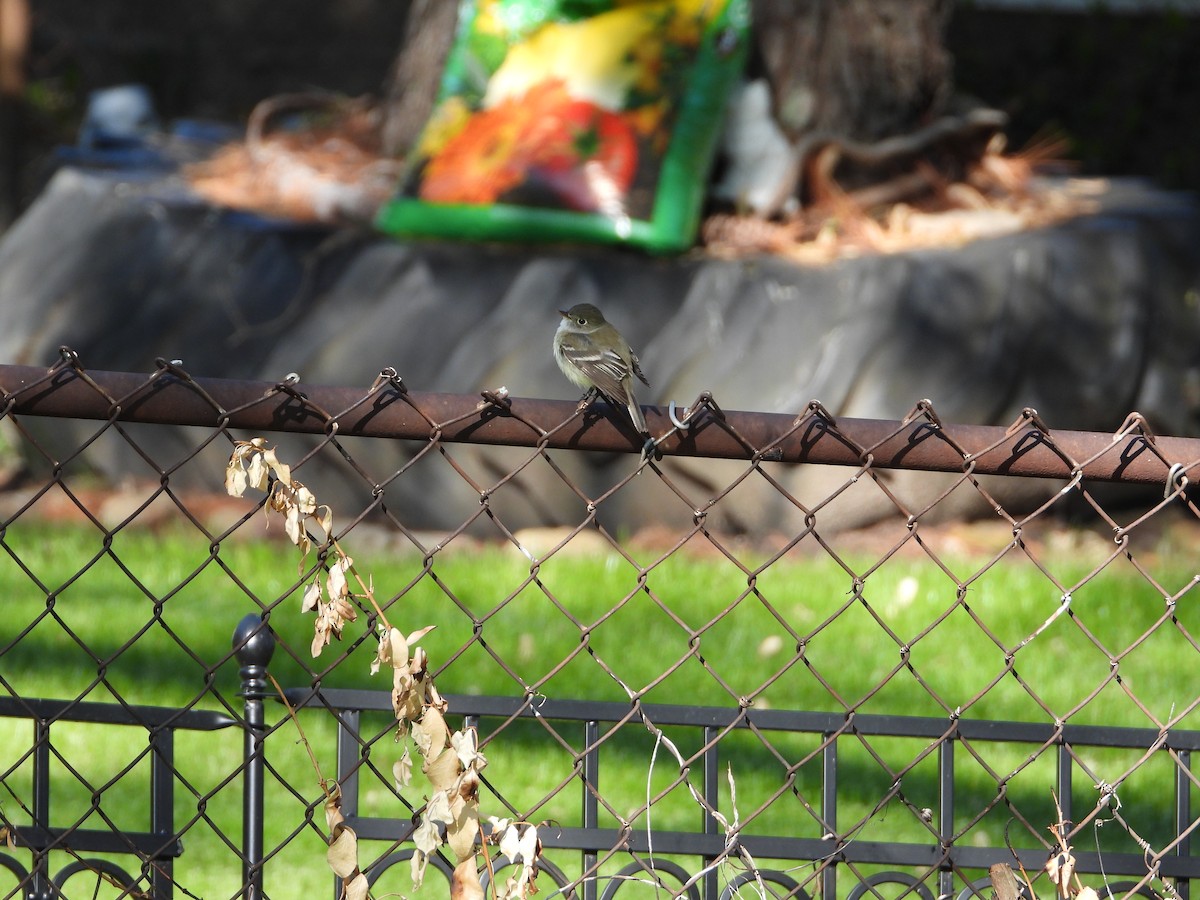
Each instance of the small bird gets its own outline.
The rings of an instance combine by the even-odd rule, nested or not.
[[[599,393],[614,404],[625,406],[638,433],[644,436],[649,434],[643,414],[633,392],[633,375],[649,386],[638,360],[627,342],[614,326],[607,322],[599,309],[592,304],[580,303],[567,310],[559,310],[562,317],[554,337],[554,357],[561,371],[573,383],[587,391],[589,395]]]

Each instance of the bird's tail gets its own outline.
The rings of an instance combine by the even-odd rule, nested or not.
[[[639,434],[646,435],[649,433],[643,413],[636,398],[630,391],[628,399],[627,408],[635,427]]]

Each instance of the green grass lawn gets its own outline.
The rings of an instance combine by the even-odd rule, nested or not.
[[[715,553],[679,553],[657,562],[653,550],[631,550],[645,575],[618,554],[553,556],[531,577],[530,561],[511,548],[438,554],[427,568],[418,553],[355,552],[353,532],[345,544],[394,624],[405,630],[437,625],[424,641],[443,693],[521,695],[529,687],[548,697],[627,701],[626,687],[653,703],[735,706],[744,697],[757,707],[941,717],[958,708],[964,717],[1147,727],[1189,711],[1178,727],[1197,727],[1195,679],[1200,615],[1189,589],[1197,570],[1189,556],[1155,554],[1152,580],[1122,556],[1089,578],[1098,561],[1088,554],[1048,554],[1035,565],[1019,552],[991,567],[986,558],[944,559],[945,567],[901,554],[878,566],[876,557],[793,553],[767,566],[763,553],[747,552],[738,565]],[[270,669],[281,684],[387,688],[367,671],[375,648],[359,621],[317,661],[308,657],[312,620],[300,614],[296,556],[275,525],[263,539],[233,539],[214,548],[195,530],[122,531],[107,544],[95,528],[15,524],[2,534],[0,581],[5,613],[0,632],[0,692],[27,697],[87,698],[153,705],[239,708],[237,663],[229,657],[232,630],[243,614],[267,610],[281,644]],[[240,883],[240,863],[218,832],[238,844],[241,818],[239,731],[178,736],[177,826],[186,829],[176,880],[200,898],[234,897]],[[52,731],[59,754],[52,795],[54,825],[101,824],[92,800],[121,827],[146,828],[145,732],[63,724]],[[282,723],[269,740],[267,893],[278,899],[331,889],[321,839],[308,821],[324,826],[316,775],[282,707],[272,704],[268,721]],[[814,735],[729,735],[721,749],[737,783],[739,809],[749,832],[820,837],[821,827],[791,792],[779,790],[792,766],[798,794],[819,808],[820,762]],[[484,723],[489,781],[513,807],[565,825],[579,824],[580,793],[574,785],[547,799],[572,774],[572,755],[535,722],[521,722],[493,735],[497,723]],[[843,742],[838,828],[863,840],[927,840],[929,830],[898,800],[871,817],[876,801],[929,743],[898,739]],[[958,813],[964,828],[997,793],[997,777],[1020,769],[1007,785],[1009,802],[1037,829],[1053,822],[1053,761],[1049,755],[1023,767],[1033,747],[985,745],[958,756]],[[646,731],[630,728],[603,757],[601,792],[615,814],[624,816],[677,780],[677,765]],[[1123,814],[1152,842],[1164,839],[1172,818],[1169,760],[1154,759],[1122,784]],[[29,722],[0,720],[0,809],[17,826],[27,822],[29,763],[17,764],[32,746]],[[702,816],[680,785],[652,807],[654,828],[696,828]],[[916,807],[937,808],[936,753],[904,772],[903,795]],[[335,771],[334,728],[327,714],[302,712],[303,729],[328,775]],[[1141,754],[1084,751],[1084,761],[1096,778],[1114,782]],[[966,842],[1001,845],[1013,810],[1001,804],[973,827]],[[365,784],[363,813],[406,818],[408,812],[386,784]],[[387,772],[394,747],[386,737],[373,746],[373,761]],[[1076,784],[1082,809],[1095,802],[1091,777],[1080,772]],[[671,731],[685,756],[700,749],[699,734]],[[1020,648],[1058,608],[1067,590],[1071,607]],[[1100,836],[1124,851],[1124,833],[1112,826]],[[499,798],[485,793],[484,814],[506,812]],[[386,717],[366,718],[366,730],[386,731]],[[1171,621],[1163,594],[1180,595]],[[386,888],[409,893],[405,875]],[[132,761],[130,777],[108,783]],[[444,893],[434,878],[423,894]],[[391,849],[372,845],[364,859]],[[423,802],[415,783],[408,802]],[[563,737],[578,751],[580,734]]]

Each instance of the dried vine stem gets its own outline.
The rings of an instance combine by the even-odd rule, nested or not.
[[[396,740],[408,743],[392,769],[397,791],[411,784],[413,762],[409,744],[421,758],[421,769],[432,791],[413,836],[415,847],[411,868],[414,887],[421,885],[429,856],[447,847],[456,859],[451,888],[452,900],[483,900],[477,855],[482,853],[488,872],[494,871],[486,845],[493,842],[515,869],[502,886],[493,880],[496,900],[523,900],[536,891],[536,876],[541,848],[535,825],[490,817],[490,837],[482,826],[479,807],[479,774],[487,764],[473,727],[451,732],[445,718],[447,704],[438,691],[429,670],[427,654],[417,643],[433,626],[422,627],[406,635],[390,623],[375,598],[372,584],[359,575],[352,560],[333,537],[332,509],[320,503],[262,438],[236,442],[225,471],[225,488],[229,495],[241,498],[250,487],[267,495],[265,512],[283,515],[288,538],[300,551],[299,571],[303,574],[317,533],[324,555],[303,595],[301,611],[316,613],[311,653],[316,658],[333,639],[340,639],[346,623],[357,621],[360,604],[368,603],[377,618],[378,650],[371,664],[372,675],[387,667],[393,675],[391,697],[397,724]],[[324,780],[314,757],[313,762],[326,797],[325,809],[329,831],[328,864],[342,882],[345,900],[362,900],[368,896],[368,882],[358,863],[357,835],[342,815],[340,788]]]

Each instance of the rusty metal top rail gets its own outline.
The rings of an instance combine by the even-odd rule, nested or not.
[[[474,395],[410,391],[395,373],[386,369],[369,389],[328,386],[302,386],[294,379],[278,382],[198,378],[163,360],[153,374],[84,371],[67,350],[62,364],[49,368],[0,364],[0,413],[55,417],[327,434],[616,452],[640,451],[640,439],[603,403],[596,404],[583,416],[574,402],[510,397],[503,388]],[[930,403],[922,401],[902,420],[835,417],[814,400],[797,415],[723,410],[706,391],[684,413],[644,406],[647,422],[664,455],[912,469],[950,472],[1173,485],[1200,466],[1200,439],[1156,436],[1141,415],[1133,412],[1113,434],[1050,429],[1028,408],[1009,427],[942,423]]]
[[[446,695],[479,741],[521,776],[486,782],[497,809],[514,822],[553,822],[554,889],[590,900],[612,900],[621,884],[646,883],[691,900],[729,900],[742,884],[775,884],[779,896],[864,899],[867,893],[966,900],[984,889],[986,867],[1017,854],[1031,872],[1060,841],[1097,847],[1070,855],[1079,872],[1104,872],[1106,889],[1185,899],[1200,873],[1193,843],[1200,700],[1185,677],[1200,651],[1195,545],[1200,509],[1187,487],[1200,460],[1200,440],[1157,436],[1135,412],[1112,434],[1059,430],[1028,408],[1008,427],[948,424],[926,400],[895,421],[838,418],[816,401],[783,415],[725,410],[706,392],[685,410],[646,408],[663,461],[588,465],[569,451],[642,452],[621,411],[597,404],[513,398],[503,389],[456,395],[414,392],[390,369],[366,385],[343,387],[199,378],[164,360],[140,373],[91,371],[67,348],[53,367],[0,366],[0,444],[23,459],[5,493],[0,538],[15,635],[1,641],[0,720],[30,719],[31,749],[0,767],[0,782],[20,811],[11,825],[32,862],[0,851],[0,871],[29,896],[52,896],[89,879],[148,897],[261,894],[268,870],[290,880],[310,859],[327,794],[310,795],[312,770],[269,749],[292,739],[288,717],[263,715],[271,643],[263,626],[306,583],[325,583],[328,556],[293,577],[258,579],[234,543],[262,506],[193,495],[190,484],[209,485],[236,438],[262,435],[339,492],[337,545],[360,524],[376,547],[401,550],[382,607],[405,617],[418,607],[439,625],[439,670],[469,693],[486,684],[492,697]],[[361,865],[368,883],[418,851],[408,846],[429,796],[396,787],[392,694],[328,690],[327,673],[370,652],[379,606],[352,594],[364,631],[313,663],[307,637],[278,644],[301,673],[291,704],[322,707],[339,725],[321,740],[337,757],[344,815],[376,858]],[[171,753],[182,723],[223,728],[236,718],[244,753],[233,769],[209,773],[195,753]],[[917,533],[922,519],[958,490],[999,517],[972,534]],[[150,761],[151,827],[130,832],[110,790]],[[486,583],[438,556],[455,540],[460,548],[517,547],[514,570],[488,564]],[[145,559],[131,525],[178,525],[181,567]],[[177,711],[137,704],[165,697],[144,678],[147,652],[187,682],[187,703]],[[243,615],[229,652],[191,639],[198,597],[205,614]],[[1011,516],[1004,491],[976,476],[1039,476],[1042,506]],[[149,746],[126,728],[100,760],[74,737],[109,719],[148,730]],[[595,569],[558,564],[556,555],[587,530],[576,550],[602,549],[606,583],[576,591]],[[185,840],[241,868],[240,887],[222,886],[220,866],[173,866]],[[845,505],[878,503],[876,533],[845,536],[843,510],[826,511],[861,483]],[[79,612],[112,587],[121,605],[118,635]],[[209,815],[210,802],[239,778],[243,788],[241,841],[232,817]],[[892,491],[876,468],[947,472],[911,491]],[[677,525],[625,540],[622,523],[649,520],[663,497]],[[1091,481],[1141,483],[1114,516]],[[63,644],[75,670],[52,682],[36,663]],[[234,656],[241,665],[241,715],[216,676]],[[549,522],[556,544],[541,551],[519,531]],[[118,493],[94,487],[104,472],[138,472]],[[737,514],[780,506],[773,532]],[[138,871],[80,853],[136,855]],[[739,819],[731,768],[720,763],[739,760],[743,813]],[[677,813],[690,799],[702,816],[694,832]],[[93,691],[115,699],[111,712],[90,704]],[[516,453],[482,453],[482,444],[528,448]],[[775,462],[842,466],[820,472]],[[263,831],[268,799],[276,829]],[[208,697],[225,712],[197,708]]]

